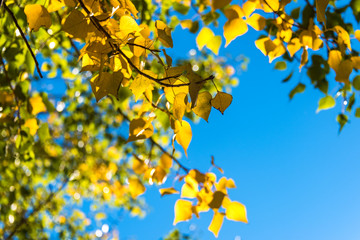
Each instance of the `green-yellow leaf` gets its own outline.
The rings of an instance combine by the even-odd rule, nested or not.
[[[101,99],[109,94],[112,94],[113,96],[117,96],[117,93],[123,78],[123,76],[121,72],[117,72],[113,73],[103,72],[102,74],[95,77],[90,80],[91,87],[94,94],[97,102]]]
[[[214,54],[218,55],[219,51],[222,41],[221,36],[215,36],[207,43],[206,47],[211,50]]]
[[[156,35],[159,39],[162,44],[166,47],[168,47],[172,48],[173,46],[173,41],[171,35],[171,29],[167,27],[165,23],[159,20],[158,19],[155,23],[156,31]]]
[[[206,91],[207,92],[202,92],[198,94],[197,104],[193,110],[195,114],[202,118],[207,122],[211,111],[211,103],[212,97],[210,93]]]
[[[27,17],[27,19],[30,29],[34,31],[38,31],[41,26],[44,26],[49,29],[52,23],[51,17],[48,11],[44,6],[37,4],[28,4],[27,6],[26,4],[24,11]]]
[[[209,228],[208,226],[208,230],[212,232],[216,238],[217,236],[218,238],[218,234],[221,228],[224,218],[224,214],[217,211],[215,211],[211,222]]]
[[[244,205],[238,202],[234,201],[226,205],[226,218],[230,220],[236,221],[240,221],[246,223],[248,223],[246,211],[246,209]]]
[[[175,214],[173,225],[175,225],[179,222],[183,221],[187,221],[191,219],[192,217],[192,203],[189,201],[180,199],[176,201],[174,209],[174,216]]]
[[[185,113],[186,108],[187,104],[187,95],[188,94],[180,92],[182,93],[178,93],[175,97],[173,107],[173,113],[175,118],[181,122],[182,122],[182,119]]]
[[[319,100],[318,108],[316,112],[318,112],[322,110],[326,110],[334,107],[336,103],[334,98],[331,96],[328,95],[324,97]]]
[[[41,96],[34,96],[36,97],[31,97],[29,100],[31,107],[31,112],[33,115],[37,115],[37,114],[42,112],[46,112],[47,109],[45,105]]]
[[[317,20],[320,22],[326,22],[325,15],[325,11],[327,6],[329,2],[329,0],[316,0]]]
[[[214,108],[218,110],[223,114],[224,114],[224,111],[229,107],[231,103],[233,98],[230,94],[222,92],[218,92],[215,97],[215,98],[211,100],[211,104]]]

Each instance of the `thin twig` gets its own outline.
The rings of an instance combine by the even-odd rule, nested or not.
[[[16,18],[13,13],[8,7],[4,1],[3,4],[6,11],[10,14],[22,37],[25,42],[27,47],[31,54],[33,59],[34,59],[36,66],[37,71],[39,74],[41,78],[43,78],[42,74],[40,70],[39,64],[34,53],[33,52],[28,42],[24,33],[18,23]]]

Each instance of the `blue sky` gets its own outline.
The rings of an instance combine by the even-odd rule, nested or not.
[[[324,95],[308,84],[305,93],[296,95],[290,102],[288,96],[291,89],[296,86],[300,78],[307,84],[306,71],[299,73],[288,83],[280,83],[289,73],[273,70],[274,64],[270,65],[267,58],[253,45],[258,36],[253,30],[244,37],[240,37],[220,52],[220,56],[230,52],[234,55],[243,54],[251,59],[247,71],[238,75],[241,84],[233,90],[233,102],[223,116],[217,111],[212,111],[208,123],[202,120],[193,126],[193,138],[188,151],[189,158],[182,161],[187,165],[205,171],[209,168],[211,154],[215,157],[216,163],[224,169],[226,176],[234,179],[237,185],[236,189],[230,191],[230,198],[243,203],[247,206],[249,224],[225,220],[218,239],[231,240],[316,240],[320,239],[333,240],[339,239],[354,240],[360,239],[360,158],[360,149],[357,141],[360,128],[360,121],[353,116],[339,135],[336,116],[340,111],[340,107],[316,114],[318,100]],[[173,229],[172,223],[174,215],[173,207],[178,195],[161,198],[156,187],[152,187],[145,194],[150,210],[145,219],[132,218],[125,215],[118,223],[121,239],[158,239]],[[212,217],[212,213],[200,215],[200,219],[195,219],[186,223],[179,223],[176,227],[201,239],[215,239],[207,229]],[[174,44],[173,54],[185,53],[192,49],[196,49],[195,36],[178,27],[173,34]]]

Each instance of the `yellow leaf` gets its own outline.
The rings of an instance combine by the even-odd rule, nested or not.
[[[279,0],[260,0],[261,4],[261,7],[262,5],[264,11],[269,13],[276,12],[279,10],[280,5]]]
[[[251,17],[246,20],[247,25],[248,24],[256,30],[259,31],[264,29],[266,24],[266,19],[260,15],[255,13],[251,15]]]
[[[342,56],[340,51],[336,50],[331,50],[329,53],[328,63],[331,68],[336,72],[338,71],[338,68],[342,59]]]
[[[96,31],[96,29],[91,22],[88,22],[86,16],[85,18],[84,14],[79,11],[74,9],[70,13],[63,24],[63,30],[70,35],[75,38],[85,39],[86,38],[88,33]]]
[[[136,198],[144,193],[146,190],[145,186],[143,185],[139,179],[135,178],[130,178],[129,180],[128,178],[129,184],[129,191],[132,198]]]
[[[151,79],[148,78],[140,74],[138,74],[138,75],[131,84],[129,88],[133,93],[135,97],[135,101],[137,101],[143,94],[147,89],[153,89],[153,85],[152,84]],[[156,74],[155,76],[151,71],[147,70],[143,70],[143,72],[155,78],[156,78]]]
[[[231,103],[233,98],[230,94],[222,92],[218,92],[215,97],[215,98],[211,100],[211,104],[214,108],[218,110],[223,114],[224,114],[224,111],[229,107]]]
[[[178,222],[190,220],[192,217],[192,203],[189,201],[180,199],[176,201],[174,208],[174,216],[175,214],[173,225],[176,225]]]
[[[334,30],[338,35],[338,43],[339,45],[344,44],[350,51],[352,50],[351,46],[349,33],[344,29],[340,26],[335,26],[335,27],[331,29]]]
[[[172,187],[171,188],[167,188],[159,189],[161,196],[173,194],[178,194],[179,192],[175,189]]]
[[[227,180],[226,185],[227,188],[236,188],[236,186],[234,180],[230,178],[230,179]]]
[[[279,57],[283,55],[286,51],[285,47],[284,47],[283,43],[280,39],[276,39],[272,42],[276,45],[276,47],[273,51],[269,52],[269,62],[271,63],[274,59]]]
[[[130,124],[129,137],[127,141],[128,142],[134,141],[137,140],[144,139],[148,138],[152,136],[154,130],[150,120],[147,121],[143,118],[139,118],[131,121]]]
[[[227,219],[235,221],[240,221],[246,223],[248,223],[246,211],[246,209],[244,205],[238,202],[234,201],[227,204],[226,209],[226,215]]]
[[[325,11],[327,6],[329,2],[329,0],[316,0],[316,8],[317,18],[318,22],[324,22],[324,23],[326,22],[325,15]]]
[[[352,59],[351,60],[354,68],[359,69],[360,69],[360,56],[354,56],[350,58]]]
[[[186,95],[189,91],[189,86],[184,86],[180,87],[166,87],[164,88],[165,96],[168,102],[173,103],[174,103],[175,97],[176,95],[180,93],[185,93]],[[170,81],[170,79],[167,83],[175,85],[185,83],[180,80]],[[171,74],[170,76],[172,76]]]
[[[195,107],[193,110],[195,114],[207,121],[211,111],[211,103],[212,97],[210,93],[206,91],[207,92],[203,92],[199,93],[196,106]]]
[[[37,123],[37,120],[34,118],[30,119],[27,119],[24,124],[24,128],[25,127],[29,128],[29,133],[33,136],[35,135],[39,127]]]
[[[166,180],[166,172],[161,166],[157,166],[151,177],[153,182],[154,182],[160,185],[161,184],[163,184]]]
[[[102,72],[100,76],[100,74],[90,80],[91,87],[94,94],[97,102],[101,99],[109,94],[111,94],[116,97],[118,93],[118,89],[120,88],[121,81],[122,83],[123,76],[121,72],[107,73],[109,72]]]
[[[171,29],[167,27],[165,23],[159,20],[158,19],[155,23],[156,31],[156,35],[159,39],[162,44],[166,47],[173,47],[173,43],[171,35]]]
[[[221,44],[222,41],[221,36],[215,36],[207,43],[206,47],[211,50],[214,54],[218,55]]]
[[[227,17],[229,21],[233,19],[240,18],[241,18],[245,16],[245,14],[242,8],[238,5],[232,5],[230,6],[224,10],[224,13],[226,17]]]
[[[41,96],[34,96],[36,97],[31,97],[29,100],[32,110],[32,114],[35,115],[39,114],[37,113],[45,112],[47,111],[46,107]]]
[[[189,92],[191,100],[191,108],[194,108],[196,105],[199,92],[203,86],[204,84],[204,80],[203,82],[201,76],[195,73],[192,69],[191,65],[189,63],[188,68],[188,69],[186,77],[189,79],[190,83],[189,88]]]
[[[246,18],[247,18],[256,10],[257,2],[255,1],[249,0],[244,3],[242,8]]]
[[[236,19],[229,20],[225,23],[224,28],[224,36],[226,40],[226,42],[225,47],[229,45],[234,39],[244,34],[248,31],[248,29],[247,25],[243,19],[239,18],[234,18]]]
[[[303,51],[301,58],[300,67],[299,65],[300,71],[301,69],[308,61],[308,52],[306,48],[304,46]]]
[[[218,9],[222,8],[228,5],[232,0],[212,0],[212,8],[215,12],[216,9]]]
[[[353,69],[353,65],[351,60],[349,59],[343,61],[339,64],[338,71],[337,70],[335,80],[339,82],[349,83],[349,77]]]
[[[186,155],[187,155],[187,150],[192,138],[192,132],[191,127],[189,123],[183,120],[181,124],[179,121],[175,121],[175,129],[174,131],[176,135],[176,140],[183,148]]]
[[[360,30],[356,30],[355,33],[355,37],[360,43]]]
[[[185,93],[178,93],[175,97],[173,105],[173,112],[175,119],[179,120],[181,124],[182,120],[182,119],[185,113],[186,107],[188,101],[187,100],[187,94]]]
[[[128,15],[123,15],[125,16],[121,16],[119,24],[120,29],[120,33],[119,37],[122,38],[128,38],[129,36],[129,34],[137,32],[141,30],[141,29],[137,23],[134,18]]]
[[[196,198],[198,193],[198,189],[196,184],[196,188],[188,183],[184,183],[181,190],[181,198]]]
[[[44,26],[49,29],[52,23],[51,17],[48,11],[44,6],[37,4],[28,4],[27,6],[26,4],[24,11],[27,17],[27,19],[30,29],[34,31],[38,31],[41,26]]]
[[[141,174],[145,173],[148,168],[147,164],[143,161],[135,158],[134,160],[133,158],[133,163],[132,167],[133,171],[137,174]]]
[[[212,232],[216,238],[217,236],[218,238],[219,229],[220,231],[224,218],[224,214],[217,211],[215,211],[211,222],[209,228],[208,226],[208,230]]]
[[[276,47],[276,46],[273,42],[269,37],[265,37],[257,40],[255,42],[256,47],[266,56],[268,56],[270,52],[274,50]]]
[[[164,153],[160,158],[160,166],[166,169],[170,169],[172,167],[173,161],[170,155],[166,153]]]
[[[206,27],[205,27],[201,29],[201,30],[196,38],[196,43],[199,50],[203,50],[201,49],[208,44],[211,39],[215,36],[211,29]]]

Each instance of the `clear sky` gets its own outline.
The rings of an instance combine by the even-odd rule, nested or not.
[[[358,142],[360,129],[360,120],[352,116],[342,132],[338,135],[338,125],[335,119],[340,111],[340,107],[316,114],[317,102],[324,95],[308,84],[305,93],[297,95],[289,102],[288,94],[300,79],[307,84],[306,70],[298,74],[288,83],[280,83],[289,73],[273,70],[274,64],[270,65],[267,58],[253,45],[257,35],[253,30],[244,37],[240,37],[220,52],[220,56],[230,52],[234,55],[243,54],[251,59],[248,70],[238,75],[240,82],[239,86],[233,90],[233,102],[223,116],[217,111],[213,110],[207,123],[203,120],[193,126],[193,138],[188,151],[189,159],[183,159],[185,165],[205,171],[210,167],[210,156],[214,155],[217,164],[223,168],[226,176],[235,179],[237,188],[230,191],[230,198],[246,205],[248,213],[249,224],[225,220],[218,239],[225,240],[326,240],[360,240],[360,147]],[[149,206],[149,212],[145,219],[131,218],[125,214],[119,219],[120,239],[158,239],[173,229],[172,223],[174,215],[173,206],[179,195],[160,197],[156,186],[147,190],[145,197]],[[195,219],[186,223],[179,223],[176,227],[201,239],[215,239],[207,229],[212,217],[212,213],[200,215],[200,219]],[[196,49],[194,36],[178,27],[173,34],[174,48],[171,52],[179,57],[191,49]]]

